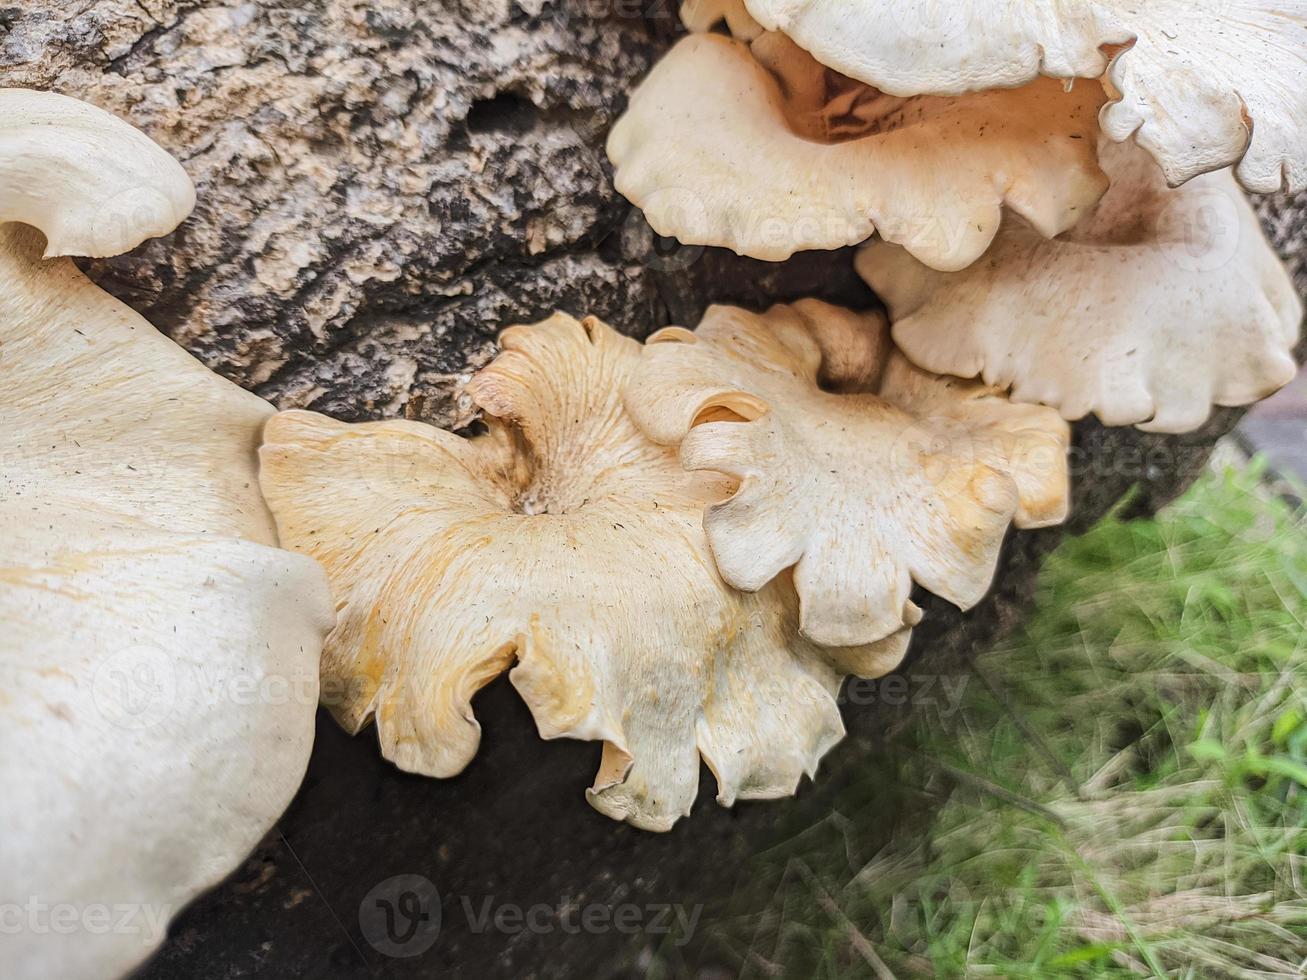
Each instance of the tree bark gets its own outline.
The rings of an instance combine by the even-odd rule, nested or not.
[[[631,87],[676,34],[675,0],[23,0],[0,8],[0,85],[49,89],[84,99],[125,117],[179,158],[199,187],[197,212],[176,232],[127,256],[90,264],[91,275],[219,373],[284,407],[307,407],[349,420],[403,416],[459,428],[473,419],[459,384],[492,356],[498,330],[554,312],[592,313],[637,338],[669,322],[692,325],[710,301],[756,306],[810,294],[864,308],[876,300],[854,276],[849,252],[808,254],[782,264],[759,263],[716,250],[665,247],[613,188],[602,144]],[[849,735],[797,801],[716,807],[706,778],[695,814],[667,835],[649,835],[600,817],[583,800],[600,752],[595,744],[541,742],[524,707],[501,681],[477,699],[484,746],[465,774],[444,782],[408,776],[380,759],[371,733],[350,740],[324,717],[305,786],[280,826],[242,869],[177,920],[167,948],[142,974],[151,978],[607,975],[658,942],[651,933],[568,931],[556,913],[551,931],[475,930],[484,899],[521,905],[717,902],[750,875],[749,857],[784,831],[854,807],[882,807],[883,819],[858,821],[858,845],[872,851],[903,811],[862,795],[883,762],[884,736],[909,706],[847,703]],[[1130,507],[1145,514],[1186,487],[1238,413],[1220,410],[1201,432],[1169,438],[1082,422],[1076,426],[1074,514],[1068,527],[1012,537],[991,595],[968,615],[928,596],[906,676],[965,675],[969,656],[1019,620],[1028,606],[1039,562],[1065,534],[1085,529],[1136,486]],[[422,955],[397,959],[377,950],[359,927],[359,903],[379,882],[398,874],[422,874],[440,890],[443,919],[439,940]],[[1263,202],[1267,224],[1302,276],[1302,200]]]

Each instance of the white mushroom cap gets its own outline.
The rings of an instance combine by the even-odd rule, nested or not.
[[[490,433],[468,440],[413,421],[349,425],[307,412],[284,412],[268,424],[261,479],[285,543],[322,561],[342,605],[323,657],[323,698],[351,733],[374,720],[383,755],[405,770],[444,778],[462,770],[475,754],[481,732],[470,705],[474,693],[514,663],[510,679],[531,710],[542,737],[603,740],[603,758],[588,799],[598,811],[649,830],[666,830],[692,807],[702,758],[717,777],[719,802],[789,795],[844,732],[834,697],[845,672],[876,677],[897,665],[908,643],[906,630],[870,646],[825,651],[797,635],[797,601],[788,581],[747,596],[728,587],[716,572],[702,527],[702,510],[730,493],[731,482],[713,474],[686,474],[673,451],[645,440],[622,409],[620,390],[640,359],[640,345],[591,318],[582,323],[560,313],[544,323],[505,331],[500,356],[474,378],[469,391],[489,416]]]
[[[0,363],[6,419],[16,420],[5,439],[13,453],[5,467],[7,496],[33,498],[51,491],[105,504],[115,512],[175,531],[238,537],[268,545],[276,545],[275,527],[257,486],[257,452],[262,424],[275,412],[267,402],[216,376],[132,311],[89,282],[70,261],[39,261],[40,236],[21,225],[0,225],[0,261],[4,268],[0,299],[0,340],[7,358]]]
[[[0,621],[5,631],[0,667],[5,683],[0,708],[3,783],[0,902],[24,918],[8,917],[0,948],[7,979],[99,978],[123,975],[163,942],[168,921],[198,893],[218,883],[244,859],[290,802],[307,765],[318,689],[317,654],[331,622],[325,582],[305,558],[230,537],[175,533],[105,512],[84,497],[29,499],[3,497],[0,516],[8,529],[0,566]],[[103,930],[93,923],[107,913],[117,923],[130,913],[129,929]],[[50,928],[51,914],[72,915],[78,927],[70,932]]]
[[[792,578],[801,603],[800,631],[816,643],[834,645],[872,642],[914,624],[921,614],[908,598],[914,582],[966,609],[988,590],[1008,524],[1037,527],[1064,520],[1068,497],[1067,426],[1052,411],[1013,405],[985,386],[925,374],[910,365],[882,339],[888,327],[880,313],[858,314],[810,299],[758,315],[734,307],[712,306],[694,332],[671,327],[651,337],[624,399],[634,420],[657,443],[678,447],[686,470],[722,472],[741,481],[733,497],[708,508],[703,523],[720,573],[733,587],[750,592]],[[842,357],[823,372],[823,351],[842,351]],[[822,390],[822,375],[838,392]]]
[[[815,142],[811,128],[795,128],[788,103],[778,78],[810,76],[812,60],[792,45],[785,70],[771,74],[741,42],[709,33],[681,39],[638,87],[607,141],[618,190],[640,207],[655,230],[689,244],[725,246],[760,259],[781,260],[798,250],[835,248],[861,242],[877,231],[936,268],[961,269],[981,255],[997,230],[1005,203],[1050,236],[1068,228],[1095,202],[1107,186],[1094,158],[1094,118],[1103,97],[1097,85],[1081,85],[1068,93],[1056,82],[1041,79],[1022,89],[981,93],[956,99],[926,98],[880,106],[882,117],[866,120],[868,135],[835,143]]]
[[[1287,271],[1265,239],[1256,216],[1228,171],[1203,176],[1171,191],[1150,156],[1128,144],[1105,144],[1099,153],[1114,183],[1095,213],[1062,238],[1049,241],[1010,215],[990,251],[972,267],[954,274],[937,273],[894,246],[876,242],[858,253],[857,269],[889,306],[895,341],[913,361],[927,369],[985,381],[1010,391],[1014,400],[1052,405],[1070,420],[1092,412],[1108,425],[1137,424],[1149,431],[1184,432],[1201,426],[1213,405],[1238,406],[1261,399],[1294,378],[1293,354],[1303,310]]]
[[[70,256],[106,257],[129,251],[146,239],[167,234],[189,215],[195,203],[195,190],[180,164],[132,126],[95,106],[55,94],[19,89],[0,89],[0,223],[17,222],[41,228],[46,237],[45,257]]]
[[[894,95],[953,94],[1026,84],[1039,73],[1061,78],[1102,76],[1105,71],[1118,100],[1103,108],[1102,127],[1111,138],[1120,142],[1132,135],[1158,160],[1170,184],[1237,163],[1238,180],[1253,191],[1298,190],[1307,184],[1307,5],[1301,0],[1023,0],[743,0],[748,13],[764,28],[784,32],[823,64]],[[1112,57],[1104,47],[1126,46]]]
[[[89,281],[66,259],[42,260],[48,239],[31,227],[0,223],[0,520],[7,529],[0,551],[0,744],[0,868],[0,903],[25,917],[0,932],[0,956],[6,978],[101,978],[129,971],[162,941],[167,922],[188,900],[232,870],[271,826],[297,789],[311,748],[320,645],[333,620],[326,581],[314,563],[276,548],[274,529],[257,489],[255,446],[271,406],[214,375]],[[188,202],[191,184],[162,151],[118,120],[60,97],[0,91],[0,216],[32,222],[64,251],[105,241],[93,226],[98,214],[117,214],[113,242],[130,244],[170,229],[151,209],[114,211],[116,200]],[[97,926],[125,908],[134,914],[130,929]],[[74,917],[77,929],[50,928],[54,914]]]

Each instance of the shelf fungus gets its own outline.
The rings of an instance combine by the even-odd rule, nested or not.
[[[727,583],[748,592],[792,580],[801,603],[800,632],[818,644],[871,643],[917,622],[921,613],[909,599],[913,581],[964,608],[978,601],[989,587],[1008,524],[1039,528],[1065,518],[1068,493],[1068,427],[1052,410],[1012,404],[986,386],[926,374],[910,365],[888,342],[885,319],[806,300],[759,315],[733,307],[713,306],[695,331],[669,327],[650,338],[625,398],[629,413],[654,442],[677,447],[687,471],[724,473],[740,482],[731,498],[709,506],[703,523],[718,567]]]
[[[715,34],[693,34],[678,42],[634,91],[628,109],[610,134],[607,146],[618,190],[640,208],[655,231],[689,244],[725,246],[758,259],[781,260],[804,249],[831,249],[862,242],[877,232],[937,269],[964,268],[982,254],[997,231],[1005,204],[1050,236],[1069,228],[1102,194],[1107,184],[1095,161],[1095,116],[1105,96],[1098,85],[1081,85],[1068,92],[1055,80],[1039,79],[1022,88],[951,97],[895,98],[827,70],[781,34],[760,34],[751,44]]]
[[[735,592],[718,577],[702,528],[702,511],[731,493],[733,482],[717,474],[685,472],[674,451],[643,438],[622,408],[620,391],[640,359],[640,345],[595,320],[580,322],[560,314],[541,324],[508,328],[501,337],[503,353],[471,381],[469,393],[486,413],[490,432],[468,439],[408,420],[347,425],[306,411],[281,413],[266,426],[260,478],[285,544],[317,558],[326,568],[341,606],[323,659],[323,696],[344,728],[355,733],[373,719],[384,755],[404,770],[445,778],[463,770],[477,750],[480,730],[471,708],[473,693],[515,663],[509,678],[532,712],[541,735],[603,741],[602,762],[588,797],[598,811],[649,830],[666,830],[689,810],[697,792],[701,756],[717,778],[719,802],[790,795],[844,731],[834,697],[844,673],[878,677],[898,664],[908,640],[906,629],[865,646],[824,650],[798,635],[794,590],[782,580],[752,595]]]
[[[784,33],[824,64],[888,93],[952,95],[1022,85],[1041,74],[1065,79],[1103,77],[1116,99],[1104,108],[1101,127],[1115,141],[1132,137],[1155,157],[1173,186],[1199,174],[1237,164],[1238,180],[1253,191],[1299,190],[1307,184],[1307,5],[1301,0],[1091,0],[1072,3],[1053,0],[717,0],[723,17],[728,10],[733,21]],[[709,19],[707,8],[696,15],[697,25]]]
[[[1073,421],[1092,411],[1107,425],[1137,424],[1150,431],[1178,433],[1201,427],[1213,405],[1240,406],[1262,399],[1292,379],[1296,370],[1292,352],[1304,311],[1286,270],[1264,237],[1258,219],[1228,171],[1203,175],[1172,191],[1152,159],[1136,146],[1104,142],[1100,154],[1113,185],[1096,210],[1065,236],[1049,241],[1011,214],[986,257],[963,272],[937,273],[894,246],[875,242],[858,254],[857,269],[889,306],[895,341],[914,362],[930,370],[983,380],[1009,390],[1014,400],[1049,404]]]
[[[190,209],[194,189],[180,167],[140,133],[103,111],[56,95],[0,90],[0,397],[5,425],[0,437],[0,517],[6,529],[0,548],[0,743],[1,905],[139,910],[138,929],[0,929],[0,955],[7,977],[105,977],[128,972],[162,941],[167,921],[186,901],[237,866],[278,817],[300,783],[312,742],[320,645],[332,621],[327,583],[314,563],[277,548],[273,522],[257,491],[256,446],[271,406],[214,375],[85,277],[62,254],[108,254],[169,230]]]

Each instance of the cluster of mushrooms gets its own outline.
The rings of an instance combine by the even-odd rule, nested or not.
[[[1162,2],[703,0],[684,5],[685,36],[639,85],[608,143],[618,186],[659,233],[768,260],[866,242],[855,263],[889,311],[852,312],[812,299],[759,312],[715,305],[694,330],[669,326],[640,344],[596,320],[563,315],[503,332],[500,355],[466,387],[487,425],[470,439],[409,420],[348,424],[306,411],[281,412],[216,376],[83,276],[66,256],[112,256],[174,228],[193,207],[194,189],[179,165],[127,123],[64,96],[0,89],[0,509],[6,529],[0,554],[2,905],[147,903],[167,916],[232,869],[274,823],[303,777],[319,698],[351,733],[373,722],[384,756],[408,771],[446,778],[464,769],[479,747],[472,695],[506,670],[544,736],[601,741],[592,806],[644,829],[667,830],[693,806],[702,760],[716,777],[719,803],[790,795],[844,733],[836,697],[844,676],[880,677],[900,663],[922,611],[910,599],[914,584],[967,609],[989,590],[1006,530],[1059,524],[1068,510],[1068,422],[1094,412],[1104,423],[1180,433],[1201,425],[1214,405],[1247,405],[1290,380],[1302,306],[1242,193],[1307,186],[1307,5],[1263,0]],[[117,930],[25,928],[0,935],[8,976],[101,976],[130,970],[162,937]]]

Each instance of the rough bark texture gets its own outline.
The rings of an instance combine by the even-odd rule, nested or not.
[[[0,85],[50,89],[88,100],[129,119],[181,159],[199,187],[198,211],[180,230],[125,257],[94,265],[91,274],[219,372],[285,407],[311,407],[349,420],[404,415],[454,427],[470,420],[458,383],[492,355],[497,330],[563,309],[597,315],[636,337],[668,322],[693,323],[708,301],[754,304],[811,294],[859,305],[874,303],[844,254],[808,255],[770,266],[711,250],[659,249],[641,218],[613,191],[602,142],[630,87],[677,32],[672,0],[259,0],[24,0],[0,9]],[[866,803],[849,787],[866,783],[895,710],[849,706],[849,736],[797,802],[717,808],[706,780],[696,814],[667,836],[642,834],[593,814],[582,798],[599,756],[596,745],[539,742],[526,711],[501,682],[477,699],[486,737],[479,757],[461,777],[441,782],[402,775],[380,759],[370,735],[349,739],[324,719],[306,785],[278,830],[232,879],[181,917],[163,954],[144,970],[145,977],[587,976],[611,973],[653,942],[647,934],[476,931],[464,913],[490,896],[512,904],[704,902],[727,896],[778,827]],[[1135,507],[1147,512],[1186,486],[1237,413],[1219,412],[1202,432],[1176,439],[1078,425],[1073,531],[1089,526],[1136,483]],[[919,673],[954,672],[1026,609],[1038,563],[1066,530],[1015,536],[990,598],[967,616],[924,596],[927,618],[913,645]],[[401,872],[425,875],[443,895],[444,931],[429,951],[411,958],[387,957],[368,943],[359,928],[359,902],[378,882]],[[1302,270],[1302,201],[1265,203],[1268,225]],[[894,807],[884,805],[883,826],[859,842],[871,849],[895,822]]]

